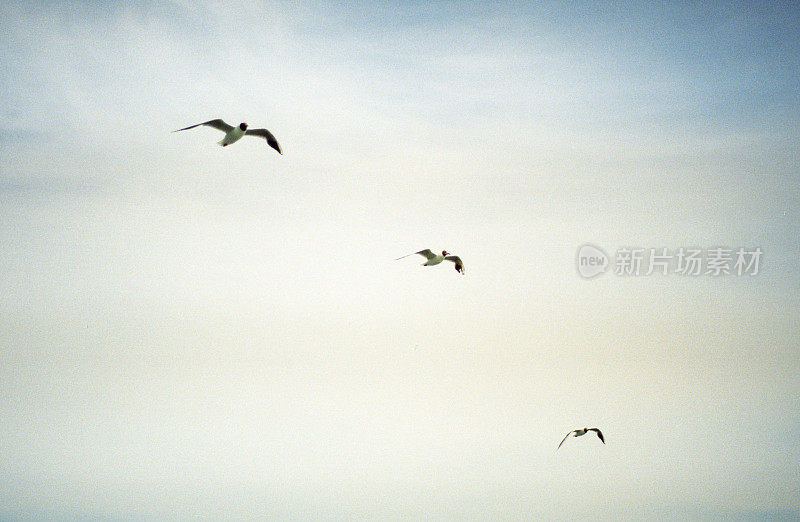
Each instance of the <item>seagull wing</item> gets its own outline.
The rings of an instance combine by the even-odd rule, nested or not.
[[[557,449],[559,449],[563,443],[568,437],[574,433],[575,433],[575,430],[571,431],[562,439],[562,440],[559,445]]]
[[[599,429],[595,428],[591,428],[587,431],[592,431],[596,432],[599,438],[603,444],[605,444],[604,437],[602,433]]]
[[[281,154],[282,152],[280,147],[276,139],[273,134],[266,129],[249,129],[245,131],[245,135],[257,136],[265,139],[270,147],[271,147]]]
[[[432,259],[437,256],[429,249],[426,249],[421,251],[406,255],[396,259],[397,260],[414,255],[418,255],[416,254],[422,255],[428,260]]]
[[[172,132],[176,132],[192,129],[199,126],[209,126],[213,128],[217,129],[227,134],[229,132],[233,129],[233,127],[224,122],[222,119],[216,119],[194,125],[181,129]]]
[[[455,270],[463,275],[465,272],[463,264],[459,256],[447,256],[443,259],[453,262],[455,265]]]

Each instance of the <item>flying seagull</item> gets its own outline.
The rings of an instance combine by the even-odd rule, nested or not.
[[[421,251],[398,258],[396,260],[402,259],[409,256],[418,254],[424,256],[427,260],[422,266],[430,266],[439,264],[446,260],[454,263],[456,271],[462,274],[465,274],[463,263],[458,256],[451,255],[446,251],[442,251],[441,255],[434,254],[429,248]]]
[[[218,144],[224,147],[237,141],[246,135],[261,137],[265,139],[270,147],[274,148],[278,153],[282,154],[281,149],[276,139],[271,132],[266,129],[248,129],[247,123],[241,123],[236,127],[231,126],[221,119],[216,119],[173,131],[177,132],[192,129],[199,126],[208,126],[224,132],[225,136]]]
[[[574,437],[578,437],[586,434],[587,432],[592,431],[596,432],[600,440],[605,444],[604,437],[601,431],[597,428],[585,428],[581,429],[577,429],[570,432],[563,438],[557,449],[559,449],[564,442],[570,435],[574,435]]]

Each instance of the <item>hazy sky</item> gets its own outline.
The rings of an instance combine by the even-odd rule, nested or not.
[[[68,2],[0,4],[0,495],[0,519],[368,518],[498,519],[800,518],[800,267],[800,9],[788,2],[615,3],[613,10],[586,3],[373,2]],[[576,270],[576,250],[588,242],[612,255],[621,248],[762,248],[757,275],[614,275],[583,279]],[[271,129],[283,146],[283,157],[254,138],[220,149],[221,133],[206,127],[174,135],[170,131],[214,118]],[[459,276],[450,264],[421,268],[422,257],[394,258],[425,248],[454,252],[463,258],[467,275]],[[569,430],[600,426],[608,444],[589,436],[558,443]]]

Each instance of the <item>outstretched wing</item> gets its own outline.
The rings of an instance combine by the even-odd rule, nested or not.
[[[463,275],[465,272],[463,264],[459,256],[447,256],[443,259],[453,262],[455,265],[455,270]]]
[[[174,131],[172,132],[177,132],[192,129],[199,126],[209,126],[216,129],[226,133],[230,132],[233,128],[233,127],[224,122],[222,119],[216,119],[194,125]]]
[[[397,260],[414,255],[422,255],[428,260],[432,259],[437,256],[429,249],[426,249],[415,253],[406,255],[396,259]]]
[[[281,149],[276,139],[273,134],[266,129],[249,129],[245,131],[245,135],[250,135],[264,138],[267,142],[269,146],[276,150],[278,153],[282,154]]]
[[[599,429],[595,428],[590,428],[586,431],[592,431],[596,432],[599,438],[603,444],[605,444],[604,437],[602,433]]]
[[[571,431],[562,439],[562,440],[559,445],[557,449],[559,449],[563,443],[568,437],[574,433],[575,433],[575,430]]]

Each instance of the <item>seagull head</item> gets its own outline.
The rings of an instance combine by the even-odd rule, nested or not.
[[[442,256],[446,256],[450,254],[447,251],[443,250],[442,252]]]
[[[239,128],[243,131],[247,130],[248,126],[246,123],[240,123],[239,126]]]

